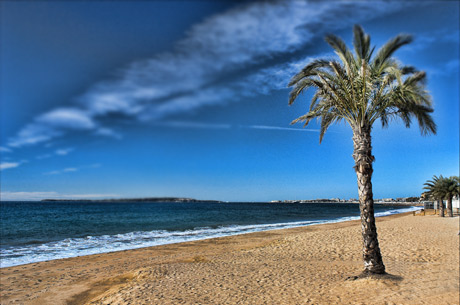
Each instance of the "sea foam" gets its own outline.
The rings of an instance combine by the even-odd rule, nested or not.
[[[277,223],[271,224],[239,225],[222,226],[217,228],[203,227],[198,227],[191,230],[179,231],[172,231],[160,230],[131,232],[123,234],[92,236],[88,236],[80,238],[69,238],[58,241],[40,244],[34,243],[25,245],[6,248],[0,250],[0,267],[7,267],[58,259],[104,253],[162,245],[242,234],[271,230],[290,228],[320,224],[341,222],[360,219],[358,215],[353,217],[342,217],[330,220],[317,220]],[[410,207],[408,208],[391,210],[374,214],[377,217],[386,216],[394,214],[409,212],[421,209],[421,207]]]

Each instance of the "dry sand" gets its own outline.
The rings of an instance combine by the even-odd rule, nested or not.
[[[459,218],[441,218],[437,216],[414,216],[406,214],[379,218],[377,224],[383,257],[389,274],[381,278],[346,280],[350,276],[358,275],[362,269],[360,224],[355,221],[257,233],[112,253],[44,262],[1,269],[1,304],[249,304],[459,304]]]

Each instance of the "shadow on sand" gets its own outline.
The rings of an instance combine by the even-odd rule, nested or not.
[[[353,281],[361,279],[367,279],[384,280],[388,280],[394,282],[399,282],[403,280],[403,277],[397,275],[389,274],[391,273],[378,274],[374,274],[362,272],[364,273],[359,274],[361,275],[348,277],[344,280],[349,281]]]

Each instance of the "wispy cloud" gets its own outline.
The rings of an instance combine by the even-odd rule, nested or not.
[[[414,42],[401,50],[401,52],[414,52],[422,50],[432,46],[436,44],[445,43],[451,43],[458,46],[460,34],[459,30],[452,31],[452,30],[445,29],[443,30],[439,30],[435,31],[427,32],[421,35],[414,36]]]
[[[2,171],[8,169],[16,168],[23,164],[28,163],[29,161],[24,159],[23,160],[17,161],[2,161],[0,164],[0,171]]]
[[[269,130],[292,131],[315,132],[319,132],[319,129],[298,128],[284,127],[279,126],[257,125],[241,125],[221,124],[205,123],[201,122],[179,121],[168,121],[166,122],[159,122],[154,124],[157,126],[162,126],[180,128],[184,128],[191,129],[189,128],[204,129],[224,129],[237,128],[250,129]]]
[[[70,108],[57,108],[59,109],[54,109],[35,118],[34,122],[30,123],[20,130],[16,137],[10,139],[7,146],[15,148],[45,142],[62,135],[69,131],[93,130],[97,125],[89,114],[84,109]]]
[[[67,147],[69,148],[63,148],[57,149],[53,152],[55,153],[48,153],[36,156],[35,159],[40,160],[51,158],[53,156],[65,156],[75,150],[75,148],[71,147]]]
[[[207,129],[227,129],[231,128],[231,124],[220,124],[206,123],[200,122],[180,121],[166,121],[162,122],[157,122],[153,125],[160,126],[178,128],[188,128]]]
[[[80,109],[74,108],[59,108],[48,112],[36,118],[36,122],[44,124],[50,126],[54,126],[58,128],[83,130],[88,129],[93,129],[96,125],[90,116],[88,116],[88,113]]]
[[[46,175],[56,175],[65,173],[74,172],[78,171],[80,169],[73,167],[68,167],[70,168],[65,168],[61,170],[57,170],[44,173]]]
[[[460,60],[457,58],[456,58],[449,61],[445,64],[445,67],[448,72],[459,72],[460,62]]]
[[[69,167],[57,170],[55,170],[43,173],[45,175],[58,175],[67,173],[76,172],[85,169],[99,168],[102,165],[98,163],[96,163],[94,164],[87,165],[76,167]]]
[[[3,162],[1,163],[0,164],[0,170],[2,171],[6,169],[15,168],[21,165],[21,163],[19,162]]]
[[[56,155],[59,156],[63,156],[67,155],[76,149],[74,148],[60,148],[62,149],[57,149],[53,152],[55,153],[49,153],[43,154],[36,156],[36,159],[39,160],[47,159],[52,157]]]
[[[36,157],[37,160],[41,160],[46,159],[52,157],[52,154],[43,154]]]
[[[7,153],[13,151],[11,149],[6,147],[0,146],[0,152]]]
[[[457,58],[453,58],[455,59],[447,59],[440,63],[436,65],[427,66],[425,70],[428,74],[429,78],[430,76],[441,77],[451,77],[453,72],[454,73],[459,73],[460,64],[460,60]]]
[[[64,148],[60,149],[57,149],[55,152],[56,155],[63,156],[67,155],[75,149],[73,148]]]
[[[317,54],[309,54],[308,45],[327,31],[339,29],[397,10],[404,6],[413,4],[402,2],[379,2],[378,7],[371,1],[348,2],[310,1],[272,1],[246,4],[213,16],[192,27],[185,38],[176,44],[174,51],[155,55],[148,59],[136,61],[120,72],[116,78],[98,83],[77,99],[77,104],[73,107],[53,109],[41,115],[22,129],[8,143],[9,147],[20,147],[49,141],[72,130],[81,130],[92,131],[95,135],[118,137],[118,133],[105,126],[101,126],[101,119],[112,114],[120,114],[132,119],[142,121],[155,121],[170,115],[190,111],[204,106],[230,102],[258,94],[265,94],[284,88],[287,81],[298,67]]]
[[[110,137],[119,140],[123,138],[123,137],[121,134],[110,128],[104,127],[103,127],[96,129],[94,132],[95,135],[102,136]]]
[[[249,126],[245,126],[245,127],[254,129],[271,130],[291,131],[312,132],[320,132],[320,130],[316,129],[299,128],[295,128],[281,127],[275,126],[257,125],[251,125]]]
[[[117,194],[63,194],[56,192],[52,191],[44,192],[11,192],[5,191],[7,192],[1,192],[0,195],[1,201],[19,201],[17,200],[26,201],[35,201],[45,199],[91,199],[112,198],[116,198],[121,196]]]
[[[48,126],[37,123],[30,123],[21,129],[17,135],[9,140],[8,145],[13,148],[18,148],[23,146],[32,145],[48,141],[56,137],[63,135],[63,132],[55,129]]]

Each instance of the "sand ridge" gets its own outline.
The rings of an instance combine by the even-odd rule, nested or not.
[[[359,274],[362,269],[360,225],[358,221],[255,233],[200,241],[53,261],[1,269],[2,304],[221,304],[459,304],[459,218],[442,218],[435,216],[416,217],[408,214],[378,218],[378,232],[383,256],[389,275],[379,278],[345,280],[351,276]]]

